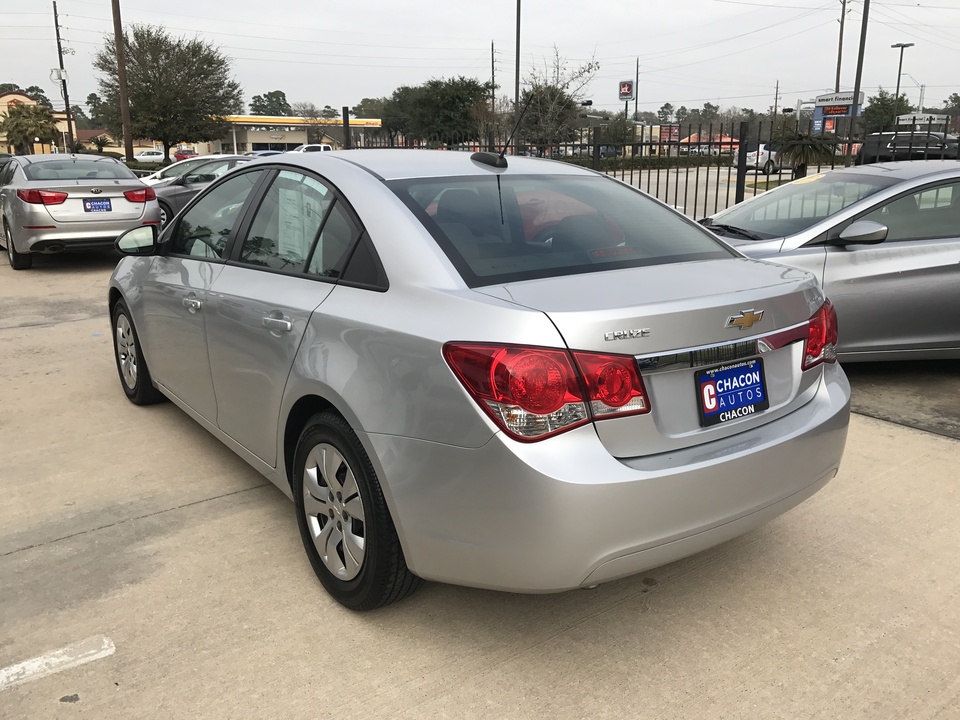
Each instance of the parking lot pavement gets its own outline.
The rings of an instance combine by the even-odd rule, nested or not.
[[[0,267],[0,300],[6,308],[0,326],[0,625],[0,718],[252,718],[285,717],[402,718],[944,718],[960,718],[960,534],[956,464],[960,441],[855,415],[841,472],[822,492],[783,517],[720,547],[627,580],[558,595],[523,596],[430,584],[401,604],[366,615],[345,611],[322,591],[303,553],[291,504],[283,495],[172,405],[134,408],[118,388],[103,298],[110,257],[76,263],[52,258],[21,274]],[[61,672],[13,684],[60,662]],[[112,650],[78,656],[89,646]]]

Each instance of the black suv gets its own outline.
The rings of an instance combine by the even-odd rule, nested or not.
[[[863,144],[857,152],[855,161],[857,165],[863,164],[904,160],[943,159],[958,159],[958,140],[957,136],[937,132],[917,131],[900,131],[896,132],[873,133],[867,136]]]

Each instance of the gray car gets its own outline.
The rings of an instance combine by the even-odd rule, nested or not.
[[[814,272],[834,304],[842,330],[838,351],[842,361],[859,361],[960,358],[960,163],[930,160],[879,164],[834,170],[788,183],[701,221],[749,256],[771,260]]]
[[[159,211],[154,192],[121,163],[111,158],[76,155],[25,155],[10,158],[0,170],[0,215],[2,219],[2,238],[11,267],[18,270],[31,268],[35,253],[56,253],[69,249],[83,249],[112,246],[119,235],[132,227],[159,223]]]
[[[371,609],[409,595],[424,579],[502,590],[548,592],[596,585],[684,557],[756,527],[808,498],[837,474],[849,420],[849,384],[835,359],[836,317],[812,274],[746,258],[683,216],[620,181],[571,165],[483,153],[359,150],[265,157],[229,173],[197,197],[157,238],[156,229],[133,230],[117,242],[124,257],[111,278],[108,300],[121,388],[137,405],[168,398],[292,498],[306,553],[323,586],[340,602],[354,609]]]
[[[253,158],[242,156],[227,156],[198,162],[189,166],[186,172],[180,173],[152,184],[159,204],[161,226],[165,226],[191,199],[221,176],[238,165],[249,161]],[[171,169],[177,166],[171,165]]]

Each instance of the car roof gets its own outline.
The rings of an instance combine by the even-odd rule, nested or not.
[[[120,161],[109,156],[84,153],[72,154],[58,153],[60,154],[47,154],[23,155],[13,156],[17,159],[23,161],[27,164],[57,161],[63,162],[66,159],[105,161],[119,162]]]
[[[539,158],[516,156],[506,156],[508,167],[503,170],[472,160],[473,152],[411,149],[355,149],[320,153],[285,153],[281,156],[265,157],[262,162],[284,162],[320,172],[331,163],[347,162],[360,167],[384,180],[438,177],[477,176],[503,174],[597,175],[594,171],[568,163]]]
[[[878,163],[835,169],[829,172],[836,174],[876,175],[904,181],[927,175],[933,176],[939,174],[948,175],[960,171],[960,162],[948,160],[911,160],[905,161]]]

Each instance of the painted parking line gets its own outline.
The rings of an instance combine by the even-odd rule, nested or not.
[[[57,650],[0,669],[0,691],[14,686],[50,675],[112,655],[116,649],[110,638],[100,635],[91,637]]]

